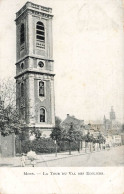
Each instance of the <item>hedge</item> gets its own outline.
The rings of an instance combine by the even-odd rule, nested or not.
[[[55,149],[56,150],[54,141],[50,138],[38,138],[40,139],[36,139],[32,141],[28,140],[23,140],[21,143],[21,151],[22,153],[26,153],[30,151],[30,150],[34,151],[38,154],[39,153],[55,153]],[[68,151],[69,149],[69,142],[64,141],[60,141],[57,146],[57,152]],[[71,142],[71,150],[73,151],[78,149],[78,143],[74,142]],[[17,147],[16,149],[16,153],[19,153],[19,149]]]

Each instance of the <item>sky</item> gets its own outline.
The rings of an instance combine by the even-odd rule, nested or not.
[[[121,0],[75,0],[32,0],[34,3],[52,8],[54,16],[53,21],[53,53],[55,77],[55,107],[56,115],[63,119],[69,114],[85,121],[96,120],[102,120],[105,114],[108,119],[111,106],[113,106],[116,113],[117,120],[123,122],[124,116],[124,80],[123,76],[124,70],[124,41],[123,20],[124,14]],[[16,38],[15,13],[27,2],[24,0],[16,1],[4,0],[0,0],[0,77],[3,79],[10,77],[14,77],[16,72]]]

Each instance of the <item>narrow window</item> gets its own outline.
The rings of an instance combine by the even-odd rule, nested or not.
[[[42,108],[40,110],[40,122],[45,122],[45,110],[46,109]]]
[[[25,112],[25,108],[21,107],[20,110],[20,118],[24,120],[26,117]]]
[[[21,69],[25,68],[24,67],[24,63],[21,63]]]
[[[21,24],[20,35],[20,44],[23,44],[25,40],[24,31],[24,24]]]
[[[40,81],[39,84],[39,96],[43,97],[44,95],[45,97],[44,88],[44,82]]]
[[[21,83],[21,97],[25,96],[24,95],[24,85],[25,84]]]
[[[39,21],[38,23],[37,21],[36,28],[36,39],[39,41],[45,42],[45,33],[44,24],[43,23]]]

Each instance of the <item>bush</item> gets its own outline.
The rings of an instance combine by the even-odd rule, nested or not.
[[[16,135],[15,142],[15,146],[16,154],[19,153],[23,152],[26,153],[27,152],[26,148],[27,149],[29,150],[30,146],[30,144],[28,130],[24,131],[23,133]]]
[[[55,144],[53,140],[49,138],[41,138],[37,140],[36,138],[33,142],[32,140],[32,145],[31,146],[32,150],[36,152],[37,153],[54,153],[55,151]]]
[[[68,151],[69,149],[69,142],[67,141],[62,141],[58,143],[59,147],[58,145],[58,151],[61,151],[59,152],[64,151]],[[76,142],[71,142],[71,150],[74,151],[78,149],[78,143]]]
[[[30,151],[31,149],[31,141],[29,140],[26,140],[22,141],[21,145],[21,149],[22,153],[26,153]]]
[[[38,138],[40,139],[36,139],[32,141],[28,140],[23,140],[21,143],[21,149],[22,153],[26,153],[30,151],[31,150],[36,152],[37,153],[55,153],[55,145],[54,141],[50,138]],[[60,141],[57,146],[57,152],[68,151],[69,149],[69,142],[67,141]],[[71,150],[74,151],[78,149],[78,143],[74,142],[71,142]],[[16,150],[20,149],[17,146]],[[17,150],[16,153],[18,153]]]

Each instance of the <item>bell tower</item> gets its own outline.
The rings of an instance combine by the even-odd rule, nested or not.
[[[110,119],[111,121],[116,119],[115,113],[113,107],[112,105],[110,115]]]
[[[54,98],[54,77],[55,75],[53,71],[53,53],[52,30],[52,19],[53,17],[51,8],[46,7],[29,2],[27,2],[16,14],[16,75],[16,101],[18,110],[20,114],[20,118],[24,120],[30,128],[34,127],[41,130],[42,135],[49,136],[53,127],[55,126],[55,112],[54,107],[55,109]]]

